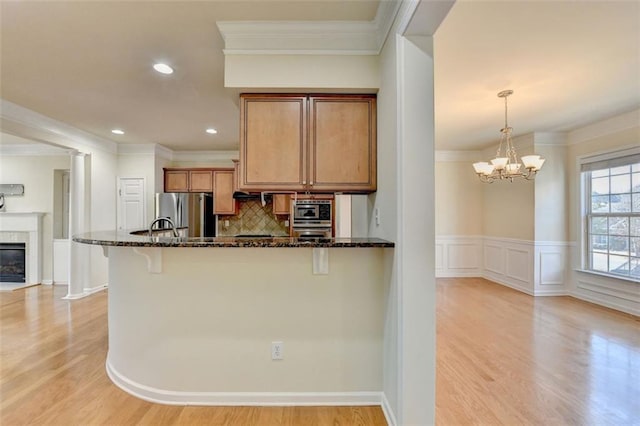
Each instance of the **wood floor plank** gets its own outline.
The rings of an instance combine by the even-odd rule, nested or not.
[[[482,279],[456,279],[438,279],[437,312],[437,358],[436,421],[440,425],[461,424],[570,424],[627,425],[640,423],[640,319],[636,317],[567,297],[533,297]]]
[[[176,406],[155,404],[136,398],[117,388],[105,374],[105,361],[108,348],[107,309],[108,291],[100,292],[83,299],[72,301],[61,300],[66,293],[66,287],[40,286],[22,290],[0,293],[0,425],[177,425],[267,426],[276,425],[339,425],[352,418],[351,412],[341,407],[206,407]],[[375,419],[370,425],[387,425],[379,406],[367,407],[352,407],[360,412],[356,417]],[[295,416],[298,408],[310,422]]]
[[[568,297],[535,298],[485,280],[473,279],[439,279],[437,285],[437,353],[436,422],[440,425],[587,425],[640,425],[640,319]],[[138,399],[117,388],[106,375],[104,364],[107,350],[107,291],[80,300],[68,301],[60,299],[67,292],[65,287],[40,286],[0,294],[0,425],[254,425],[258,426],[293,425],[386,425],[381,407],[203,407],[158,405]]]

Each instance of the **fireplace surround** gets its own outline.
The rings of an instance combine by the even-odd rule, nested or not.
[[[45,213],[37,212],[0,212],[0,243],[24,243],[25,247],[25,284],[40,284],[42,279],[41,273],[42,269],[42,218]]]

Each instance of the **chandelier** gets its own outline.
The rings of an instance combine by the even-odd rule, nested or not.
[[[533,180],[536,174],[541,168],[545,160],[538,155],[529,155],[521,157],[521,162],[518,161],[518,157],[511,136],[512,132],[512,128],[508,126],[507,115],[507,99],[513,92],[513,90],[505,90],[498,93],[497,97],[504,98],[505,106],[505,126],[500,130],[501,134],[500,141],[496,154],[496,157],[488,162],[477,162],[473,164],[476,173],[482,182],[491,183],[497,180],[506,180],[513,182],[515,178],[523,178],[527,180]]]

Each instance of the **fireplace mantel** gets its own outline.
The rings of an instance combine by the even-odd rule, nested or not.
[[[0,212],[0,242],[22,242],[26,243],[26,284],[37,284],[41,283],[42,259],[42,218],[45,213],[39,212]]]

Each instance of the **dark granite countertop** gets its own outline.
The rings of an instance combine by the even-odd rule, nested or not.
[[[240,237],[210,237],[204,238],[182,237],[162,237],[130,234],[130,231],[98,231],[73,236],[73,241],[80,243],[105,246],[138,247],[231,247],[261,247],[265,248],[302,247],[352,248],[357,247],[365,248],[386,247],[394,247],[394,243],[386,240],[375,238],[333,238],[308,240],[289,237],[254,238]]]

